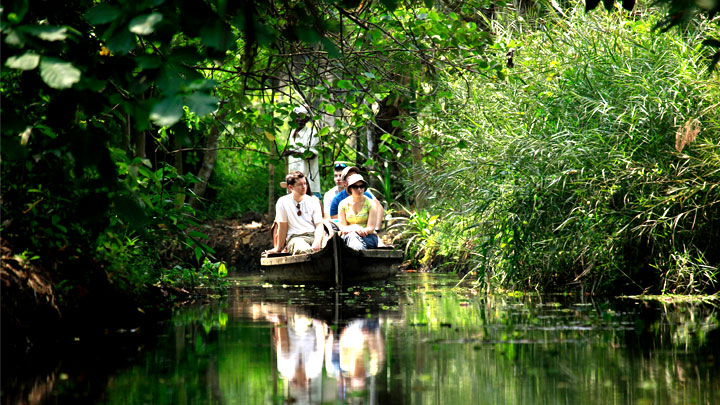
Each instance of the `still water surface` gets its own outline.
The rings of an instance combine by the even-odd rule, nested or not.
[[[48,397],[52,403],[92,396],[95,402],[114,404],[285,404],[367,403],[379,404],[720,404],[720,328],[717,305],[648,303],[631,300],[592,300],[588,297],[505,294],[488,295],[468,287],[455,288],[456,277],[425,274],[403,274],[388,286],[348,287],[339,290],[294,286],[265,286],[256,278],[235,279],[227,297],[175,310],[172,320],[162,327],[151,345],[137,345],[137,354],[103,378],[87,378],[92,370],[64,369],[61,364]]]

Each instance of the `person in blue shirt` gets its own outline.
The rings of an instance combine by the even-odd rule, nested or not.
[[[338,207],[340,202],[349,196],[346,187],[334,197],[330,205],[329,214],[332,219],[338,219]],[[375,203],[377,210],[376,220],[374,226],[376,230],[380,228],[384,214],[384,210],[382,205],[367,189],[364,194]],[[353,174],[360,174],[360,170],[354,166],[349,166],[342,171],[341,178],[344,183],[347,183],[346,178]]]

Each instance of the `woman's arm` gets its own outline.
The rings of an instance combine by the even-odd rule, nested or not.
[[[343,204],[339,204],[338,209],[338,228],[340,229],[340,233],[343,234],[347,233],[347,229],[348,225],[346,217],[344,210],[341,205]]]
[[[363,234],[360,236],[366,236],[374,233],[375,229],[375,220],[377,216],[377,208],[375,202],[371,199],[371,207],[369,212],[368,219],[363,230]]]

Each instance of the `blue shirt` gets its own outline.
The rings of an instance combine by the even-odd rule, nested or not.
[[[337,194],[332,201],[330,207],[330,211],[329,216],[338,216],[338,206],[341,201],[349,196],[346,188]],[[364,195],[371,199],[374,199],[374,196],[368,191],[364,191]]]

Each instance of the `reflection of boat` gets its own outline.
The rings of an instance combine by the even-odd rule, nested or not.
[[[391,248],[380,248],[357,251],[347,248],[338,235],[334,234],[322,250],[311,254],[296,255],[280,254],[274,254],[261,258],[261,266],[264,272],[264,278],[269,281],[281,281],[297,283],[338,284],[349,284],[368,281],[386,280],[397,273],[399,263],[403,260],[403,253]]]

